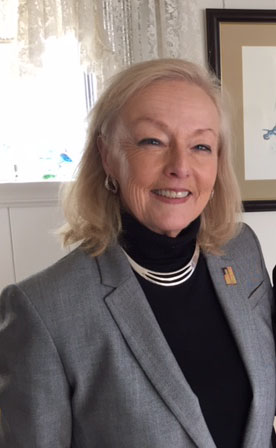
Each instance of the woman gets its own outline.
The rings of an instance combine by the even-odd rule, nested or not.
[[[65,210],[68,224],[63,233],[66,244],[81,242],[80,247],[51,267],[16,286],[7,287],[1,298],[0,359],[2,424],[0,440],[2,448],[45,447],[111,448],[270,447],[275,403],[275,368],[273,339],[271,326],[272,292],[258,241],[250,228],[236,225],[236,216],[240,209],[240,200],[230,161],[230,134],[228,120],[217,80],[192,63],[170,59],[145,62],[125,70],[116,77],[97,104],[91,116],[87,144],[76,181],[67,195]]]

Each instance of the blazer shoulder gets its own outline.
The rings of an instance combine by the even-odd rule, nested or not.
[[[23,289],[29,289],[34,285],[39,284],[43,285],[47,283],[48,286],[53,283],[60,287],[70,286],[71,282],[81,281],[88,271],[93,280],[97,280],[98,276],[98,271],[96,262],[94,257],[90,256],[81,249],[77,248],[50,266],[43,270],[21,281],[16,285]]]
[[[265,280],[268,285],[270,283],[261,247],[258,239],[251,227],[244,223],[243,223],[240,231],[238,235],[226,244],[224,248],[224,253],[223,258],[235,263],[244,274],[245,278],[251,279],[253,284],[264,281]]]
[[[258,238],[253,230],[249,225],[245,223],[241,223],[241,228],[238,234],[232,239],[227,243],[223,249],[226,255],[236,258],[236,256],[241,256],[245,258],[254,254],[258,254],[262,257],[262,252],[260,244]]]
[[[10,285],[3,290],[2,295],[8,294],[16,300],[27,299],[40,313],[50,308],[55,309],[58,303],[69,304],[71,308],[78,302],[79,298],[89,294],[100,296],[100,275],[96,259],[87,254],[82,249],[76,249],[52,265],[45,269],[19,282],[14,285]]]

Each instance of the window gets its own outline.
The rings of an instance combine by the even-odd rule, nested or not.
[[[0,44],[0,59],[1,63],[0,80],[0,121],[1,125],[0,142],[0,182],[5,183],[20,182],[42,182],[70,180],[73,176],[81,156],[84,144],[86,131],[86,116],[95,99],[96,81],[92,74],[84,74],[80,66],[79,45],[72,33],[60,38],[48,38],[45,43],[45,50],[42,57],[42,68],[38,68],[31,73],[22,75],[17,62],[17,44],[8,41]]]

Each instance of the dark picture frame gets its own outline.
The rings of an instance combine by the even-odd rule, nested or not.
[[[245,176],[245,151],[249,154],[249,148],[245,147],[245,132],[244,123],[250,123],[250,109],[244,107],[243,93],[246,88],[242,62],[244,48],[250,50],[249,56],[255,50],[257,56],[263,49],[274,47],[276,52],[276,10],[210,9],[206,9],[207,44],[208,58],[208,63],[210,67],[221,80],[222,89],[224,88],[229,92],[232,103],[232,107],[234,114],[234,131],[237,150],[234,159],[235,169],[241,190],[244,210],[248,212],[265,211],[276,211],[276,162],[275,166],[275,177],[262,179],[251,178],[248,180]],[[269,131],[268,137],[274,142],[274,135],[276,149],[276,126],[275,132]],[[263,132],[262,138],[268,140]],[[275,111],[275,126],[276,124],[276,109]],[[258,57],[255,62],[258,64]],[[260,128],[260,132],[265,130]]]

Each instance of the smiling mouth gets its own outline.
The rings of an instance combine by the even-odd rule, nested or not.
[[[181,199],[186,197],[190,194],[192,194],[188,191],[183,191],[165,190],[152,190],[153,193],[159,196],[175,199]]]

